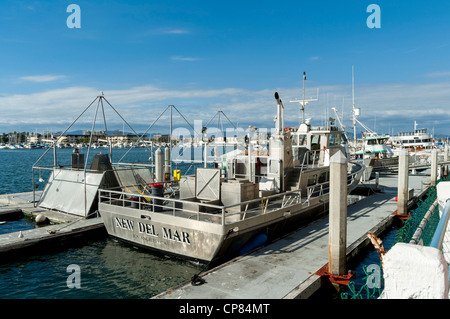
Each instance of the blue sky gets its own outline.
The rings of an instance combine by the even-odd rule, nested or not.
[[[307,72],[307,97],[315,96],[319,88],[319,101],[309,104],[306,111],[316,124],[322,124],[332,107],[336,107],[350,127],[352,65],[355,69],[356,103],[361,109],[360,121],[381,133],[395,133],[413,129],[414,121],[438,134],[450,135],[450,36],[450,3],[443,1],[363,1],[359,0],[331,1],[79,1],[5,1],[0,1],[0,132],[52,129],[64,129],[102,90],[108,100],[136,130],[146,130],[169,103],[174,105],[191,121],[201,119],[206,122],[220,109],[243,128],[252,123],[259,127],[272,127],[276,106],[273,94],[278,91],[286,106],[286,125],[297,125],[299,120],[298,104],[288,102],[302,96],[302,72]],[[374,3],[381,8],[381,29],[369,29],[365,21],[368,17],[367,6]],[[79,5],[81,12],[81,28],[67,28],[67,6],[73,3]],[[122,123],[112,114],[111,127],[122,128]],[[90,128],[90,118],[80,120],[80,127]]]

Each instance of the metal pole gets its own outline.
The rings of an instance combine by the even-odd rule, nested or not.
[[[409,184],[408,186],[409,178],[409,155],[407,150],[402,150],[399,155],[398,179],[397,212],[398,215],[407,215],[408,211],[408,205],[409,195],[408,190]]]
[[[99,107],[101,100],[101,96],[99,96],[99,99],[96,110],[92,126],[91,131],[88,148],[87,151],[83,174],[84,178],[84,208],[85,218],[88,214],[87,209],[87,187],[86,183],[87,178],[86,171],[88,163],[91,146],[92,145],[93,133],[95,129],[95,125],[97,117]]]
[[[171,175],[172,169],[172,119],[173,109],[173,105],[170,105],[170,132],[169,137],[170,141],[170,151],[168,160],[169,162],[169,172]],[[171,179],[170,177],[169,180]]]
[[[207,142],[204,142],[204,168],[207,168],[207,159],[208,153],[207,155],[208,150],[208,146]]]
[[[225,224],[225,208],[222,208],[222,220],[221,223],[223,227]]]
[[[35,194],[35,182],[34,171],[34,167],[32,167],[32,176],[33,192],[33,207],[34,207],[38,206],[36,205]]]
[[[418,244],[419,242],[420,237],[431,216],[435,211],[436,207],[439,202],[437,198],[430,207],[420,223],[415,232],[409,243],[412,244]]]
[[[341,276],[346,274],[346,257],[347,235],[347,159],[340,149],[330,158],[330,184],[329,217],[329,263],[328,265],[330,273]]]
[[[113,163],[112,152],[112,144],[110,140],[108,135],[108,131],[107,127],[106,118],[104,110],[103,99],[102,101],[103,96],[104,95],[100,96],[100,99],[102,111],[104,124],[105,130],[105,137],[108,144],[108,148],[110,160],[111,165]]]
[[[252,179],[253,172],[251,152],[252,152],[251,141],[251,130],[249,126],[248,139],[248,150],[247,148],[248,154],[248,177],[250,182],[253,182],[253,177]]]
[[[449,215],[450,203],[450,199],[448,199],[445,205],[438,225],[432,240],[430,246],[436,248],[440,250],[442,247],[442,245],[446,231],[448,223]]]

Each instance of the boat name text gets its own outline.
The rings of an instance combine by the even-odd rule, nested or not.
[[[160,233],[164,239],[187,244],[190,245],[190,237],[189,233],[172,229],[171,228],[161,227],[161,232],[157,232],[155,225],[151,224],[141,223],[143,222],[137,222],[137,230],[139,234],[144,234],[155,237],[160,237]],[[123,218],[115,217],[114,222],[115,227],[125,230],[134,231],[135,229],[135,221]]]

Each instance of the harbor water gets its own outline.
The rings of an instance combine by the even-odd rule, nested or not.
[[[186,281],[204,269],[204,265],[198,264],[148,252],[105,236],[105,237],[65,248],[31,256],[19,256],[11,259],[0,261],[0,299],[147,299]],[[32,165],[44,154],[45,149],[30,149],[12,150],[2,149],[0,153],[0,164],[3,169],[0,178],[0,194],[22,193],[32,191]],[[379,264],[378,254],[370,248],[358,264],[351,266],[356,272],[356,284],[361,283],[364,276],[362,265]],[[0,234],[38,227],[31,219],[24,218],[14,221],[9,221],[0,225]],[[123,161],[128,162],[138,162],[147,161],[151,153],[149,149],[133,149]],[[70,273],[69,265],[77,265],[80,270],[80,288],[69,288],[67,282]],[[38,189],[43,189],[49,172],[36,172],[35,181]],[[58,163],[70,158],[73,149],[57,149]],[[40,162],[41,166],[50,166],[54,163],[51,150]],[[127,149],[113,149],[114,162],[129,150]],[[173,169],[180,169],[182,173],[191,168],[190,164],[174,164]],[[107,153],[107,149],[91,149],[89,157],[101,153]],[[86,150],[81,151],[86,154]]]
[[[0,299],[8,299],[143,299],[150,298],[163,291],[188,280],[203,269],[202,265],[150,253],[136,248],[105,236],[105,238],[84,243],[80,245],[33,256],[19,256],[0,261]],[[0,164],[3,169],[0,178],[0,194],[6,194],[32,191],[32,166],[44,152],[44,149],[26,149],[14,150],[2,149],[0,153]],[[39,227],[31,220],[25,218],[15,221],[9,221],[0,225],[0,234]],[[80,288],[68,288],[67,279],[72,272],[67,268],[71,265],[78,265],[80,270]],[[147,149],[134,149],[123,159],[130,161],[147,161],[151,153]],[[71,156],[73,149],[57,149],[57,156],[62,161]],[[54,163],[51,150],[39,164],[49,166]],[[118,159],[129,149],[113,149],[113,157]],[[90,157],[101,152],[106,153],[107,149],[90,149]],[[40,190],[45,185],[45,181],[38,184]],[[186,170],[186,165],[180,165],[180,169]],[[43,170],[41,178],[47,180]]]

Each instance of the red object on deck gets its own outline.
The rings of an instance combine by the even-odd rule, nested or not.
[[[354,274],[352,271],[348,271],[348,275],[335,275],[329,272],[328,269],[328,264],[327,264],[315,273],[318,275],[322,277],[322,280],[327,280],[333,283],[344,285],[347,285],[354,276]]]

